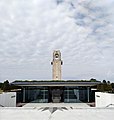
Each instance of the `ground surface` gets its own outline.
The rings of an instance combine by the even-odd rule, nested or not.
[[[24,107],[42,107],[40,106],[45,107],[66,107],[71,108],[69,107],[76,108],[86,108],[91,107],[85,103],[28,103],[23,106]]]
[[[63,104],[53,104],[49,103],[51,104],[38,104],[37,106],[31,107],[25,107],[27,106],[21,107],[16,107],[12,108],[0,107],[0,120],[113,120],[114,118],[114,109],[113,107],[109,108],[95,108],[84,105],[80,106],[81,104]]]

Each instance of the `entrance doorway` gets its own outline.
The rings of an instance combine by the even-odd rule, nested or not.
[[[50,87],[49,90],[49,97],[48,101],[54,103],[59,103],[64,101],[63,98],[63,87]]]

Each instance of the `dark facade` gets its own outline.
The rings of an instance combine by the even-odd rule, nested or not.
[[[23,102],[30,103],[28,102],[35,103],[59,103],[61,102],[66,103],[70,103],[87,102],[93,102],[94,100],[94,93],[91,89],[91,87],[99,83],[97,82],[14,82],[11,84],[17,85],[22,87],[22,91],[17,93],[17,101],[19,102]]]

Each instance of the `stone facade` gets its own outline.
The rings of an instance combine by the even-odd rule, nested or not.
[[[53,80],[61,80],[61,66],[63,63],[61,59],[61,54],[60,50],[56,50],[56,52],[54,49],[53,56],[53,61],[51,63],[52,66],[53,64],[52,71]]]

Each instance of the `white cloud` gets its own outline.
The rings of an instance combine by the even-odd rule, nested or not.
[[[2,81],[6,79],[12,80],[17,79],[51,79],[51,67],[50,62],[52,59],[52,52],[56,49],[60,49],[62,53],[62,58],[64,62],[63,69],[63,79],[89,79],[92,77],[99,79],[107,79],[113,81],[114,77],[113,74],[107,75],[109,72],[112,73],[114,72],[114,67],[113,63],[114,59],[114,37],[113,33],[114,29],[114,17],[113,10],[114,0],[101,0],[96,2],[96,0],[34,0],[10,0],[1,0],[0,3],[0,78]]]

